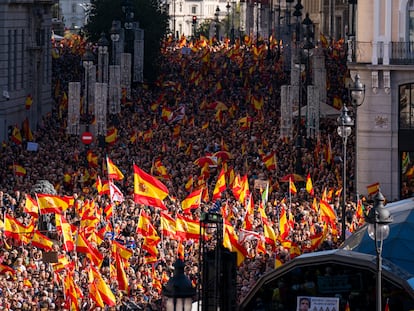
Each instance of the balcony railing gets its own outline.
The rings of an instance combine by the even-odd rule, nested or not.
[[[377,42],[375,45],[371,42],[362,42],[358,41],[360,42],[356,42],[356,46],[354,54],[354,61],[361,63],[372,63],[376,54],[377,62],[379,64],[386,64],[385,59],[389,58],[388,65],[414,65],[414,42],[390,42],[388,45],[383,42]]]

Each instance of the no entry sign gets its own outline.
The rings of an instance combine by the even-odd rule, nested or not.
[[[86,145],[91,144],[93,140],[93,136],[91,132],[83,132],[81,136],[81,141]]]

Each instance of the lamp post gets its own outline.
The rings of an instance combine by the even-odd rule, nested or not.
[[[358,122],[357,117],[357,112],[358,108],[363,104],[365,97],[365,85],[361,82],[359,74],[356,74],[354,78],[353,82],[348,84],[348,97],[351,103],[353,110],[355,125],[355,154],[354,179],[356,199],[358,201],[359,197],[358,186],[358,172],[357,168],[358,158],[358,135],[357,126]]]
[[[119,29],[117,21],[113,20],[112,22],[112,26],[110,30],[110,36],[112,43],[112,65],[116,65],[116,45],[120,38],[120,29]]]
[[[84,121],[86,125],[86,131],[89,132],[89,128],[91,119],[91,115],[89,109],[89,99],[90,95],[89,90],[89,81],[90,69],[93,67],[95,58],[93,53],[88,49],[87,49],[84,54],[82,58],[82,62],[84,69],[84,92],[85,106],[85,110],[83,111]]]
[[[295,10],[293,14],[296,18],[296,30],[295,34],[296,38],[296,53],[297,61],[299,61],[299,75],[298,73],[299,81],[298,104],[297,134],[296,141],[296,170],[297,174],[302,175],[302,152],[301,148],[303,147],[302,139],[301,120],[301,106],[303,97],[302,88],[302,84],[301,69],[302,69],[300,48],[301,26],[301,21],[302,11],[303,7],[300,0],[299,0],[295,6]]]
[[[342,178],[342,206],[341,229],[341,240],[343,241],[345,240],[346,226],[346,180],[347,158],[347,140],[351,133],[351,128],[354,124],[352,118],[348,115],[348,111],[347,106],[343,105],[340,115],[337,120],[338,124],[337,131],[338,135],[342,138],[343,148],[343,164],[342,162],[343,167]]]
[[[386,209],[384,205],[385,199],[380,191],[374,196],[374,205],[371,209],[366,217],[366,220],[368,224],[368,233],[370,238],[374,240],[377,260],[376,299],[376,311],[382,311],[382,287],[381,283],[382,275],[382,255],[383,241],[388,237],[390,229],[389,225],[393,220],[390,212]]]
[[[226,32],[227,39],[228,37],[229,39],[230,23],[230,6],[231,8],[229,1],[228,1],[226,6],[227,14]]]
[[[215,12],[215,29],[216,35],[215,33],[216,39],[218,42],[219,40],[219,18],[220,10],[219,6],[217,6]]]
[[[312,50],[314,47],[314,33],[313,29],[314,25],[307,12],[305,19],[301,22],[302,11],[303,7],[300,0],[299,0],[295,6],[295,10],[293,14],[296,18],[296,55],[299,62],[299,83],[298,106],[297,135],[296,142],[297,154],[296,169],[297,173],[301,175],[303,173],[302,164],[302,152],[301,148],[303,147],[303,130],[301,122],[302,120],[302,102],[307,102],[308,86],[310,83],[310,58],[312,54]],[[302,85],[302,77],[301,73],[302,69],[302,54],[304,53],[306,58],[305,69],[305,86]],[[303,42],[301,46],[301,36],[303,34]]]
[[[105,83],[109,82],[108,81],[108,51],[109,41],[108,41],[104,32],[102,32],[100,38],[97,43],[98,47],[98,71],[99,73],[98,78],[98,82]]]
[[[231,43],[234,44],[235,42],[235,37],[234,20],[235,16],[236,2],[234,1],[232,1],[232,17],[231,34]]]
[[[163,288],[162,293],[165,299],[165,305],[166,311],[190,311],[192,307],[193,298],[196,293],[196,291],[188,277],[184,274],[184,270],[185,264],[181,259],[177,259],[174,265],[174,274]]]

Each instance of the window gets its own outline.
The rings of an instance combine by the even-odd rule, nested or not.
[[[408,11],[408,41],[410,42],[414,42],[414,0],[410,0],[408,4],[407,3]]]
[[[414,152],[410,152],[404,151],[401,154],[401,160],[400,158],[401,168],[401,199],[412,197],[414,193]]]
[[[400,85],[399,90],[399,117],[400,123],[399,125],[400,129],[414,129],[414,84],[408,84]]]

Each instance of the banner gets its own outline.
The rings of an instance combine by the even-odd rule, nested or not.
[[[297,299],[297,306],[296,311],[311,311],[316,310],[331,311],[335,311],[339,310],[339,298],[331,297],[322,297],[302,296],[298,296]]]

